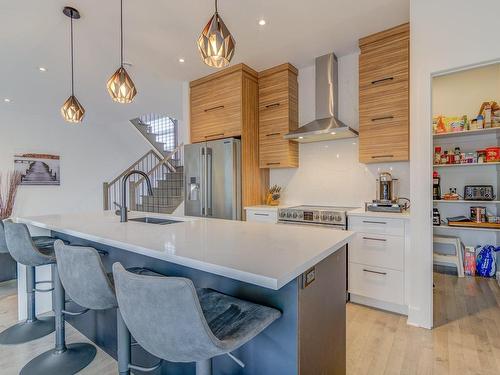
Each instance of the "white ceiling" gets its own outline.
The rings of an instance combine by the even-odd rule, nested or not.
[[[0,101],[6,96],[14,101],[10,104],[0,103],[0,107],[38,113],[57,111],[69,94],[69,19],[61,13],[63,6],[72,5],[80,11],[82,18],[75,22],[76,94],[87,110],[87,115],[94,119],[126,119],[147,111],[165,112],[178,110],[181,105],[179,94],[180,82],[196,78],[215,71],[203,64],[199,57],[196,44],[197,37],[213,12],[213,0],[124,0],[125,48],[125,60],[133,64],[129,71],[139,90],[136,102],[128,107],[111,103],[105,88],[106,80],[119,66],[119,0],[86,0],[72,1],[50,0],[0,0]],[[409,21],[409,0],[219,0],[219,12],[236,40],[236,50],[233,63],[244,62],[255,69],[260,70],[288,61],[300,68],[312,64],[314,57],[334,50],[339,57],[357,51],[357,38]],[[257,24],[261,17],[268,22],[263,28]],[[44,66],[49,70],[43,73],[38,72],[38,66]],[[180,57],[185,59],[184,65],[177,62]]]

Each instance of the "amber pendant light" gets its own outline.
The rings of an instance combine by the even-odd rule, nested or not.
[[[81,18],[78,10],[70,7],[66,7],[63,9],[63,13],[70,18],[71,49],[71,96],[66,100],[61,108],[61,113],[64,119],[68,122],[73,123],[77,123],[81,122],[85,114],[85,110],[74,95],[74,58],[73,35],[73,20]]]
[[[123,65],[123,0],[120,0],[120,38],[121,42],[120,49],[120,66],[107,82],[107,87],[109,94],[114,101],[120,103],[131,103],[136,95],[137,91],[133,82]]]
[[[206,64],[213,67],[220,68],[227,66],[230,62],[234,54],[235,48],[235,41],[218,13],[217,4],[217,0],[215,0],[215,13],[204,28],[198,40],[198,47],[202,58],[205,63]]]

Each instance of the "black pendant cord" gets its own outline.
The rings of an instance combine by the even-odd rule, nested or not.
[[[215,0],[215,14],[218,14],[218,2],[219,1]]]
[[[120,0],[120,31],[121,47],[120,56],[121,66],[123,69],[123,48],[124,44],[123,37],[123,0]]]
[[[73,37],[73,12],[71,12],[70,23],[71,46],[71,91],[73,97],[74,95],[74,56]]]

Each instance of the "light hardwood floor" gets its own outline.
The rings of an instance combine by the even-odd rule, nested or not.
[[[494,280],[475,278],[459,279],[455,276],[435,273],[434,319],[436,328],[430,331],[406,325],[406,317],[352,304],[347,304],[347,375],[408,374],[440,374],[487,375],[500,374],[500,289]],[[53,346],[53,334],[36,341],[18,346],[0,346],[0,374],[5,375],[18,374],[20,368],[32,358]],[[15,283],[0,283],[0,331],[16,322],[17,301]],[[96,358],[81,374],[94,375],[113,375],[117,373],[116,362],[100,349]],[[88,340],[67,324],[68,343]]]
[[[366,374],[374,375],[381,374],[427,374],[496,375],[500,374],[500,289],[496,281],[478,278],[461,278],[450,275],[435,273],[434,308],[434,320],[435,328],[431,331],[413,327],[406,325],[406,317],[388,313],[352,304],[348,306],[347,315],[347,373],[359,375]]]
[[[20,369],[33,358],[49,349],[53,348],[54,342],[54,333],[43,338],[25,344],[9,346],[0,346],[0,375],[10,375],[19,374]],[[4,282],[0,284],[0,332],[17,322],[17,285],[13,282]],[[86,368],[79,373],[83,375],[117,375],[117,366],[115,361],[102,350],[98,349],[97,355],[93,362]],[[88,340],[70,325],[66,323],[66,331],[67,343],[80,342],[88,342]]]

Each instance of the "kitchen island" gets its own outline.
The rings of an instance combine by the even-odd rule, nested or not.
[[[86,245],[108,252],[103,261],[109,271],[113,263],[120,262],[126,267],[145,267],[168,276],[189,277],[197,287],[211,288],[226,294],[279,309],[284,314],[260,335],[233,353],[247,365],[243,369],[226,356],[214,358],[214,374],[345,374],[345,301],[346,279],[346,245],[354,233],[322,228],[186,217],[134,212],[130,214],[129,222],[123,223],[111,212],[97,212],[20,218],[16,220],[41,229],[51,231],[53,235],[79,245]],[[114,311],[92,311],[84,315],[68,318],[69,322],[116,359],[116,331]],[[194,374],[194,364],[176,364],[164,362],[160,374]],[[157,361],[138,347],[133,348],[132,362],[143,365],[149,365]],[[170,224],[163,225],[131,221],[144,216],[173,220]],[[70,304],[67,308],[71,310],[80,308]]]

